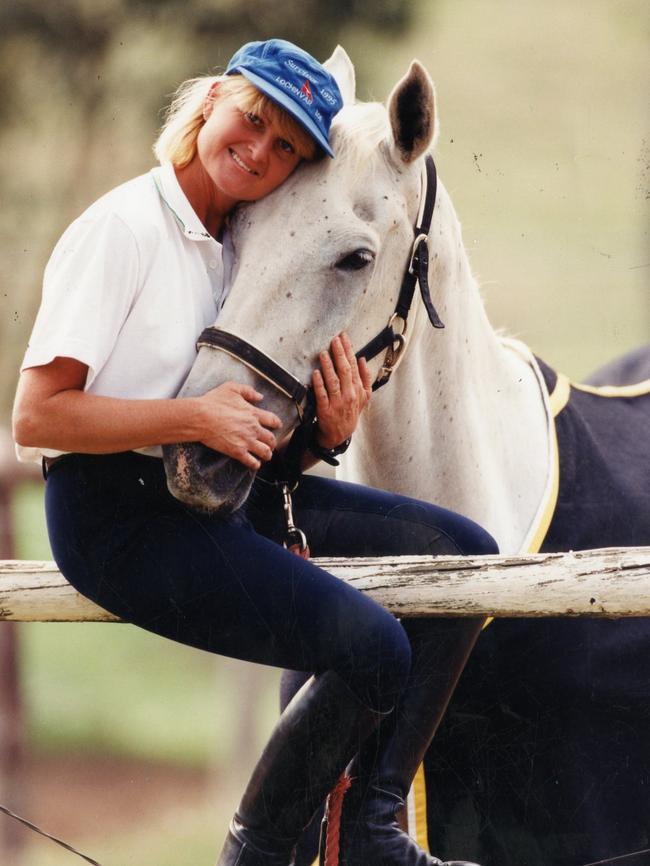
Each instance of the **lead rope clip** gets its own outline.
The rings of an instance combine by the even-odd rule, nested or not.
[[[305,533],[294,524],[291,491],[288,484],[284,483],[281,485],[283,500],[283,506],[286,528],[286,534],[284,543],[284,547],[288,549],[298,545],[301,554],[307,549],[307,541]]]

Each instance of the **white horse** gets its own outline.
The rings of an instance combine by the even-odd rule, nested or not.
[[[397,289],[409,258],[421,192],[422,159],[434,141],[436,126],[432,84],[423,68],[415,62],[390,99],[391,128],[380,105],[346,106],[335,123],[333,137],[338,158],[303,166],[282,188],[252,208],[243,208],[232,222],[235,264],[230,295],[218,319],[218,327],[249,340],[306,383],[320,351],[339,330],[347,329],[355,346],[362,346],[384,326],[394,309]],[[522,549],[535,519],[547,480],[550,454],[548,424],[543,393],[528,355],[498,339],[489,326],[461,239],[460,227],[447,193],[440,184],[431,235],[432,263],[430,281],[445,330],[433,330],[420,304],[409,318],[405,358],[390,385],[377,393],[361,421],[340,476],[440,503],[463,512],[490,530],[504,553]],[[174,473],[169,477],[178,495],[190,495],[213,507],[230,507],[245,498],[251,475],[230,469],[226,485],[204,466],[200,477]],[[236,361],[203,348],[181,396],[202,392],[224,377],[261,383]],[[267,405],[285,420],[286,431],[296,424],[294,406],[267,389]],[[344,68],[339,74],[348,103],[353,103],[353,72],[346,55],[339,51],[330,65]],[[414,101],[424,109],[422,117],[412,118],[407,104]],[[239,496],[233,501],[231,480],[241,474]]]
[[[431,294],[445,329],[432,329],[424,306],[417,299],[408,321],[401,361],[390,382],[372,397],[337,476],[435,502],[470,516],[493,534],[505,554],[540,549],[558,496],[558,451],[552,408],[571,390],[563,379],[550,399],[547,373],[524,345],[496,334],[489,322],[462,241],[460,224],[444,186],[439,184],[429,239]],[[303,382],[308,382],[319,352],[337,332],[346,329],[358,348],[382,330],[393,314],[402,277],[412,256],[413,234],[423,191],[424,157],[435,144],[437,121],[433,86],[424,68],[415,61],[390,95],[387,106],[354,104],[354,70],[345,52],[338,48],[327,64],[338,79],[346,104],[332,128],[335,159],[302,165],[284,185],[266,199],[238,210],[230,227],[234,258],[230,293],[218,319],[218,328],[247,340]],[[562,864],[624,853],[650,844],[636,828],[606,833],[607,816],[594,809],[593,820],[585,818],[568,848],[559,826],[544,827],[538,815],[526,828],[514,827],[535,795],[532,781],[523,793],[513,784],[514,817],[489,814],[490,802],[476,803],[469,779],[463,779],[460,793],[437,792],[432,800],[437,823],[436,851],[445,853],[453,838],[438,828],[458,824],[459,809],[465,811],[464,840],[475,838],[467,856],[486,856],[491,864]],[[240,464],[192,443],[164,449],[169,484],[176,497],[210,509],[233,509],[244,503],[254,476]],[[226,352],[203,347],[180,396],[199,394],[227,380],[249,382],[266,395],[264,405],[283,419],[283,436],[299,423],[295,403],[248,366]],[[591,758],[579,757],[586,720],[578,714],[562,721],[566,741],[573,744],[571,779],[558,782],[557,808],[579,811],[590,795],[575,779],[583,770],[592,773]],[[493,625],[477,648],[480,677],[498,676],[481,657],[481,646],[520,657],[532,630],[542,628],[539,650],[542,660],[557,643],[553,633],[536,624],[517,623],[511,633]],[[436,770],[472,747],[443,734],[447,755],[437,758]],[[634,805],[646,780],[632,774],[621,787]],[[635,647],[650,647],[645,624],[632,635]],[[572,644],[574,650],[600,640],[589,630]],[[626,640],[624,631],[614,640],[606,622],[595,625],[606,630],[603,646]],[[629,753],[633,759],[648,755],[647,735]],[[640,518],[650,544],[650,501]],[[553,696],[561,658],[546,678]],[[536,744],[527,745],[524,731],[522,749],[533,762]],[[554,835],[561,841],[541,842],[534,834]],[[633,708],[650,706],[644,691]],[[503,720],[488,719],[492,734]],[[384,354],[370,364],[376,373]],[[463,682],[475,685],[469,668]],[[650,482],[647,454],[643,471]],[[485,832],[486,823],[503,823]],[[490,681],[482,682],[489,700]]]

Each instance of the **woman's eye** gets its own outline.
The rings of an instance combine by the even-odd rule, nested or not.
[[[256,126],[261,125],[262,121],[260,117],[252,112],[246,112],[245,115],[246,119],[254,125]]]
[[[367,249],[358,249],[339,260],[336,265],[337,269],[351,271],[360,270],[373,263],[375,257],[373,252]]]
[[[292,144],[288,141],[284,139],[280,139],[278,142],[278,146],[281,151],[289,155],[293,155],[295,153],[295,149]]]

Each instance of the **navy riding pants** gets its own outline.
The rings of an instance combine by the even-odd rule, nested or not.
[[[160,635],[207,651],[245,660],[308,672],[336,671],[364,704],[385,711],[393,705],[410,666],[410,644],[401,623],[368,597],[322,569],[282,548],[283,514],[279,489],[258,478],[244,508],[226,517],[207,514],[182,504],[167,491],[162,460],[130,452],[112,455],[70,455],[52,465],[46,483],[47,524],[54,557],[65,578],[85,596],[125,620]],[[297,525],[307,533],[312,555],[350,556],[401,554],[483,554],[497,551],[493,539],[472,521],[436,506],[361,486],[307,475],[294,494],[294,514]]]

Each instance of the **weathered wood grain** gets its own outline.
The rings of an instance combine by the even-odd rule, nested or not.
[[[313,560],[371,597],[400,617],[434,616],[488,616],[505,617],[590,616],[609,617],[650,616],[650,547],[637,548],[613,548],[578,552],[466,558],[418,556]],[[65,580],[53,562],[0,561],[0,619],[22,621],[119,621],[115,617],[79,595]]]

